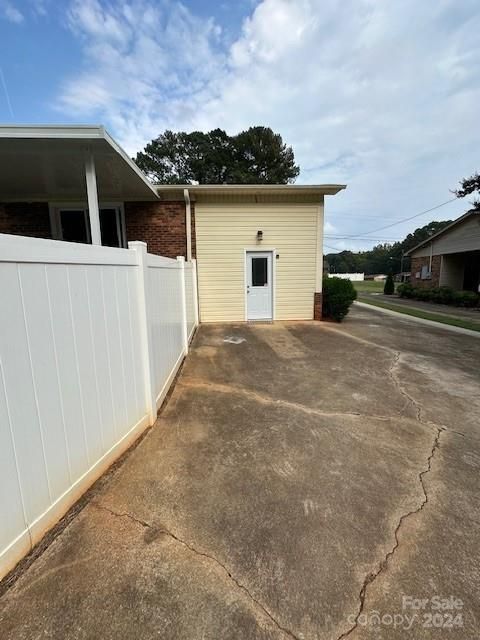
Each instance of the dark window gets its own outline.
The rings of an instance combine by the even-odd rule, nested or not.
[[[252,286],[263,286],[267,285],[268,281],[267,272],[267,257],[253,257],[252,260]]]
[[[88,243],[88,239],[85,216],[84,210],[64,210],[60,212],[60,219],[61,223],[63,240],[70,242]]]
[[[117,247],[121,246],[119,235],[119,231],[117,223],[117,209],[111,208],[100,210],[100,218],[101,240],[103,246]]]

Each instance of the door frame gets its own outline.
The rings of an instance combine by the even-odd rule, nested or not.
[[[276,260],[277,252],[275,248],[271,247],[262,247],[256,246],[254,247],[248,247],[244,248],[244,320],[248,323],[248,308],[247,304],[248,296],[247,292],[248,276],[248,262],[247,257],[249,253],[271,253],[272,269],[271,297],[272,307],[272,316],[271,321],[276,320]],[[263,320],[257,320],[260,322]],[[269,320],[264,320],[268,322]]]

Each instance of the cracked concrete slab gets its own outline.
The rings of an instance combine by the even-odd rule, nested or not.
[[[283,638],[336,640],[342,638],[470,638],[480,634],[479,476],[480,465],[479,342],[444,331],[412,326],[372,310],[355,309],[342,325],[295,323],[267,325],[201,326],[174,391],[156,425],[107,483],[97,490],[91,502],[0,599],[0,637],[14,639],[38,637],[69,638]],[[449,596],[461,599],[462,626],[429,626],[421,616],[433,612],[431,602],[421,611],[402,609],[402,597],[430,600]],[[418,614],[409,629],[393,621],[395,615]],[[223,342],[229,336],[244,338],[240,343]]]

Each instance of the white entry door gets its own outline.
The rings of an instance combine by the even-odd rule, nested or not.
[[[247,290],[246,292],[247,320],[273,320],[273,294],[272,271],[272,252],[248,251],[246,257],[246,280]]]

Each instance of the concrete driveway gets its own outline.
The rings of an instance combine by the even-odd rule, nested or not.
[[[480,630],[480,340],[357,307],[342,325],[303,323],[201,327],[170,400],[153,429],[110,477],[93,491],[88,504],[0,599],[0,638],[69,638],[241,639],[478,638]]]

